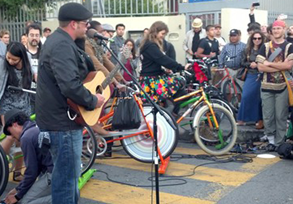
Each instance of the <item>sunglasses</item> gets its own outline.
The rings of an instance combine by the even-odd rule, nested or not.
[[[84,24],[86,27],[91,24],[88,22],[90,21],[79,21],[78,23]]]
[[[261,36],[260,38],[253,38],[253,40],[262,40]]]

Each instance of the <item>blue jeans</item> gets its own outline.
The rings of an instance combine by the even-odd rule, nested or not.
[[[53,159],[54,167],[52,174],[52,204],[77,204],[79,196],[78,183],[78,179],[80,175],[81,165],[82,141],[82,130],[73,130],[69,131],[49,131],[51,143],[50,151]]]

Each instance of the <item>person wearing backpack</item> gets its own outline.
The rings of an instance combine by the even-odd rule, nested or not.
[[[207,37],[200,40],[197,51],[196,57],[199,58],[207,57],[212,59],[212,60],[216,59],[217,61],[220,50],[219,49],[219,43],[217,39],[215,39],[215,27],[212,25],[207,25],[205,29],[206,31]]]
[[[288,115],[288,91],[286,83],[285,78],[281,71],[289,72],[293,66],[293,45],[285,40],[284,36],[286,29],[286,25],[284,21],[277,20],[273,23],[272,28],[273,40],[264,44],[260,49],[256,59],[258,66],[259,71],[263,73],[261,84],[261,92],[262,106],[264,126],[264,130],[265,136],[261,139],[268,139],[269,143],[275,146],[275,150],[283,141],[286,133],[286,122]]]

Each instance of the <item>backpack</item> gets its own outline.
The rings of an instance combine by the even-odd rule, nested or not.
[[[278,147],[277,151],[278,153],[281,157],[281,158],[288,159],[293,159],[293,145],[290,143],[286,142],[282,144]]]

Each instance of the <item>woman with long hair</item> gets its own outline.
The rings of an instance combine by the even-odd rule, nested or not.
[[[256,122],[256,128],[259,129],[263,128],[262,116],[262,112],[260,92],[261,82],[258,78],[259,71],[258,70],[257,65],[255,61],[258,53],[259,48],[263,45],[265,41],[265,37],[263,33],[259,30],[253,32],[251,36],[249,37],[247,45],[243,56],[241,66],[248,69],[246,79],[244,83],[240,108],[238,114],[238,125],[245,125],[245,122]]]
[[[21,88],[30,89],[32,81],[32,74],[31,67],[26,50],[23,44],[19,42],[12,42],[8,44],[5,59],[3,65],[0,65],[0,73],[3,79],[0,84],[0,113],[3,126],[4,124],[4,114],[10,110],[14,109],[18,109],[22,111],[29,116],[31,113],[30,98],[29,94],[25,92],[8,89],[9,85]],[[7,137],[0,143],[6,153],[8,154],[10,149],[15,141],[18,147],[20,143],[11,137]],[[18,159],[16,162],[15,170],[13,176],[13,180],[19,181],[23,178],[21,174],[22,160]]]
[[[28,93],[8,89],[8,85],[19,87],[19,88],[30,89],[31,87],[32,77],[31,66],[27,54],[26,49],[22,43],[18,42],[12,42],[7,46],[6,57],[4,63],[3,69],[7,74],[6,84],[3,84],[4,91],[2,95],[0,95],[0,115],[4,115],[8,111],[14,108],[19,109],[23,111],[28,115],[32,114],[31,113],[29,103],[29,97]]]
[[[123,50],[128,49],[127,53],[123,52],[119,53],[119,58],[130,73],[137,79],[137,73],[136,68],[137,70],[138,62],[139,58],[136,57],[135,44],[133,40],[131,39],[126,39],[124,43],[124,45]],[[121,70],[121,74],[126,81],[132,81],[131,77],[122,69]]]
[[[166,99],[176,98],[185,94],[184,87],[183,88],[180,82],[180,79],[174,76],[166,74],[166,73],[163,67],[170,70],[174,72],[184,70],[184,68],[188,68],[190,64],[185,65],[185,67],[175,61],[166,55],[163,50],[163,41],[169,30],[167,25],[161,21],[156,21],[158,22],[153,23],[149,30],[149,32],[146,36],[141,43],[140,52],[140,56],[142,67],[139,80],[142,87],[152,100],[159,103],[164,103]],[[173,114],[177,115],[179,111],[179,104],[175,102],[175,106],[173,110]],[[145,97],[143,93],[142,92],[142,96]]]

